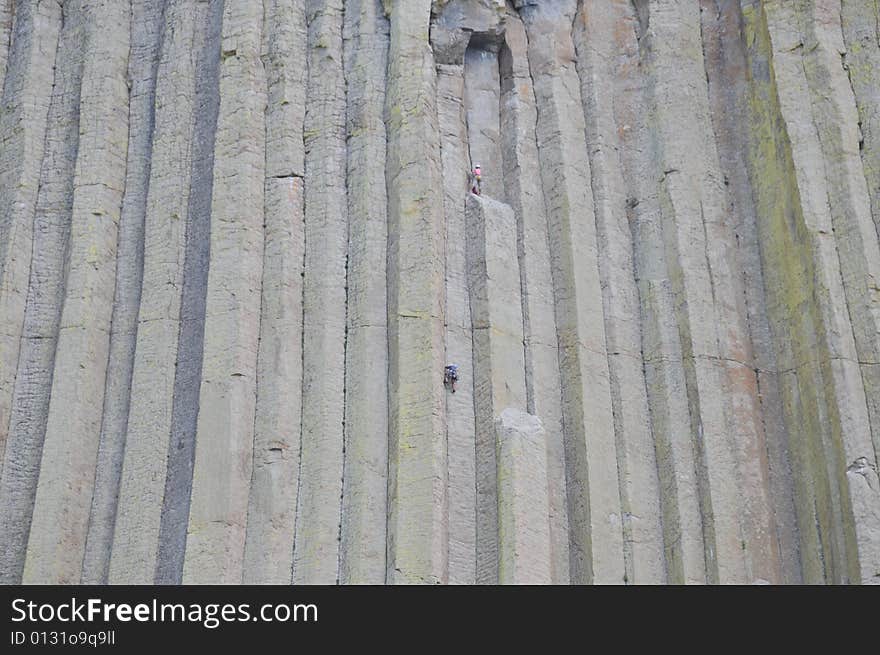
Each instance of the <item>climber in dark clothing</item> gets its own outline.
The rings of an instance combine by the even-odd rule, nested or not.
[[[456,390],[456,384],[458,380],[458,365],[454,364],[445,366],[444,379],[444,384],[449,385],[453,394]]]

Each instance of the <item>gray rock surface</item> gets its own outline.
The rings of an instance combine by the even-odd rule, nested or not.
[[[467,262],[467,245],[465,208],[460,199],[468,184],[467,129],[464,113],[463,64],[438,65],[438,119],[440,132],[444,187],[443,205],[445,222],[446,258],[446,363],[459,365],[460,377],[455,394],[448,394],[446,407],[448,468],[449,582],[455,584],[473,584],[476,578],[476,465],[475,441],[473,345]]]
[[[551,571],[550,526],[548,492],[546,434],[539,419],[521,410],[508,408],[501,411],[495,425],[495,436],[497,443],[498,528],[499,542],[498,563],[500,584],[551,584]]]
[[[0,581],[7,583],[824,583],[880,583],[880,41],[876,0],[809,2],[763,0],[0,0]],[[483,168],[482,196],[469,194],[467,173],[477,161]],[[456,392],[443,384],[444,365],[460,366]]]
[[[248,509],[242,581],[246,584],[286,584],[292,580],[293,562],[292,536],[295,532],[300,465],[302,417],[303,274],[305,237],[303,180],[304,168],[303,127],[307,70],[295,63],[306,57],[307,35],[304,6],[294,0],[280,0],[266,6],[261,55],[266,75],[267,97],[264,126],[266,131],[264,196],[264,238],[257,368],[252,475],[248,497]]]
[[[0,491],[0,531],[4,536],[4,545],[0,554],[0,575],[5,582],[19,581],[22,576],[40,471],[40,464],[47,427],[56,349],[60,334],[74,199],[80,123],[79,104],[84,62],[78,54],[86,50],[87,36],[82,2],[65,4],[57,51],[56,77],[48,110],[44,149],[38,178],[32,184],[36,190],[29,276],[13,395]],[[77,407],[85,403],[85,397],[77,400]]]
[[[75,167],[63,303],[55,352],[50,399],[31,532],[34,538],[29,540],[23,582],[77,583],[82,565],[96,475],[96,467],[109,348],[117,256],[117,238],[125,181],[129,125],[128,88],[127,84],[130,8],[126,2],[92,5],[85,47],[79,105],[79,143]]]
[[[379,5],[371,0],[359,0],[345,4],[345,71],[347,83],[347,181],[349,225],[348,246],[348,297],[345,388],[345,455],[339,572],[341,583],[380,584],[385,580],[388,443],[388,347],[386,277],[387,273],[387,192],[384,172],[386,133],[384,120],[386,77],[389,40],[389,23]]]
[[[223,262],[208,269],[203,356],[190,506],[183,574],[183,583],[237,583],[242,580],[249,495],[254,457],[257,365],[264,252],[265,137],[266,79],[261,57],[263,14],[259,6],[245,0],[224,2],[221,62],[219,73],[220,106],[214,141],[214,180],[211,207],[210,253],[212,262]]]
[[[505,407],[525,407],[526,399],[521,290],[516,252],[516,221],[510,207],[491,198],[469,195],[466,202],[466,223],[468,280],[473,338],[476,481],[476,582],[487,584],[497,583],[499,579],[499,491],[495,420]]]

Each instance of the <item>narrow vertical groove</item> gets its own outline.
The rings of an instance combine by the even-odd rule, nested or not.
[[[473,396],[475,421],[476,527],[476,583],[493,585],[499,581],[498,471],[496,453],[495,419],[506,406],[526,407],[523,353],[508,353],[508,363],[522,362],[522,371],[502,365],[499,347],[506,336],[495,330],[509,331],[510,325],[497,325],[497,301],[488,278],[501,270],[493,268],[490,230],[499,223],[489,218],[504,209],[497,203],[504,200],[503,169],[500,145],[500,73],[496,47],[480,43],[472,38],[463,58],[463,100],[469,168],[479,163],[483,171],[479,198],[466,192],[465,231],[467,282],[472,331]],[[522,399],[513,400],[520,394],[512,391],[505,403],[500,387],[503,371],[514,376],[508,381],[511,389],[522,389]],[[505,234],[511,241],[501,238],[498,245],[516,247],[514,234]],[[520,347],[522,326],[520,313]]]
[[[304,3],[300,0],[268,0],[266,4],[263,53],[268,95],[265,117],[265,242],[263,258],[262,290],[252,472],[242,581],[246,584],[290,584],[293,572],[293,548],[297,501],[301,439],[302,384],[302,318],[304,237],[303,200],[304,153],[302,136],[308,69],[298,64],[306,58],[307,36]]]
[[[551,580],[557,584],[567,584],[569,580],[569,555],[565,460],[559,366],[546,208],[541,187],[540,164],[535,133],[537,111],[527,55],[527,39],[524,26],[518,16],[512,12],[508,15],[505,39],[499,58],[502,91],[501,106],[501,128],[506,202],[514,209],[517,222],[517,235],[522,295],[527,401],[527,410],[540,418],[545,431],[551,550]]]
[[[56,57],[62,23],[62,9],[54,0],[21,3],[14,23],[2,96],[2,110],[0,114],[0,462],[4,462],[21,341],[30,273],[36,208],[50,104],[53,96]],[[1,473],[6,464],[0,464]]]
[[[129,82],[128,151],[122,207],[119,220],[116,265],[116,282],[112,316],[103,409],[95,477],[81,579],[84,584],[103,584],[107,581],[121,475],[130,403],[130,393],[137,335],[137,322],[143,273],[145,217],[152,158],[152,142],[155,119],[155,95],[158,60],[164,34],[162,27],[166,1],[134,0],[131,7],[130,34]]]
[[[198,344],[203,351],[193,467],[185,559],[183,565],[184,584],[238,584],[242,583],[249,497],[252,473],[264,248],[265,133],[266,79],[261,55],[264,5],[252,0],[225,0],[223,5],[216,130],[213,139],[213,175],[210,216],[210,265],[207,277],[203,342]]]
[[[57,54],[57,64],[45,140],[45,148],[36,203],[29,283],[11,413],[9,435],[0,487],[0,533],[4,542],[0,559],[0,580],[6,583],[21,582],[48,417],[55,353],[63,302],[74,190],[74,174],[78,145],[80,88],[86,42],[81,2],[75,1],[64,5],[63,23]]]
[[[338,574],[340,508],[343,479],[345,387],[346,275],[348,240],[348,220],[346,206],[345,86],[342,54],[343,0],[306,0],[308,32],[308,77],[304,131],[305,151],[305,220],[306,240],[304,285],[302,451],[293,578],[295,583],[336,583]]]
[[[442,64],[437,66],[437,107],[441,154],[446,252],[445,299],[446,333],[446,363],[459,365],[459,378],[455,394],[448,393],[446,400],[446,437],[448,445],[449,549],[449,583],[454,584],[474,584],[476,577],[476,473],[475,468],[474,377],[469,296],[468,297],[464,203],[466,197],[468,163],[463,98],[463,64]]]
[[[642,357],[639,299],[635,281],[631,234],[627,224],[626,198],[613,105],[613,72],[604,65],[614,54],[612,15],[606,12],[588,13],[581,2],[574,25],[574,39],[577,50],[595,203],[607,341],[618,470],[623,519],[624,551],[627,581],[634,584],[661,583],[666,580],[662,525],[660,519],[660,494],[653,435],[650,420]]]
[[[388,137],[386,168],[389,210],[388,253],[389,424],[389,460],[387,564],[386,583],[442,583],[448,580],[448,483],[444,389],[442,383],[444,359],[444,266],[445,262],[439,130],[437,120],[435,67],[429,43],[430,0],[418,0],[410,3],[384,3],[391,19],[388,83],[385,114]]]
[[[171,415],[170,450],[168,459],[158,541],[158,553],[155,577],[156,584],[180,584],[183,575],[192,489],[205,339],[207,287],[211,254],[212,210],[215,146],[219,109],[219,70],[222,49],[213,45],[220,43],[224,16],[224,0],[210,0],[198,9],[204,12],[204,19],[198,22],[194,52],[196,61],[194,95],[195,100],[192,154],[192,166],[187,204],[187,219],[174,382]]]
[[[179,457],[184,444],[172,438],[172,420],[182,305],[187,234],[191,229],[190,187],[195,171],[195,123],[199,122],[203,131],[212,117],[199,113],[196,88],[198,45],[203,42],[208,5],[192,0],[170,0],[164,14],[162,42],[155,93],[155,121],[145,223],[142,293],[138,312],[137,335],[126,440],[108,581],[114,584],[155,582],[168,464]],[[186,527],[186,517],[178,524]]]
[[[117,255],[117,238],[126,174],[128,135],[129,92],[127,81],[131,3],[111,1],[90,6],[84,11],[85,46],[79,107],[79,143],[74,171],[66,280],[54,361],[44,444],[24,572],[23,582],[79,583],[81,577],[92,495],[94,488],[109,347]]]
[[[345,456],[339,574],[339,583],[380,584],[385,580],[388,440],[388,400],[387,377],[388,361],[386,268],[387,252],[387,192],[384,180],[386,140],[384,114],[389,28],[379,0],[347,0],[345,4],[344,46],[347,87],[347,164],[349,232],[348,247],[348,294],[345,387]]]
[[[607,352],[589,164],[585,139],[584,115],[571,38],[571,27],[577,3],[571,0],[551,5],[526,5],[521,11],[528,37],[528,57],[538,107],[537,136],[543,186],[550,228],[550,248],[554,287],[556,322],[562,383],[570,544],[571,582],[623,584],[625,577],[621,516]]]

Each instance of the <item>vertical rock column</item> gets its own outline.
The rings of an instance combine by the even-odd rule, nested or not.
[[[62,311],[74,192],[74,172],[77,160],[80,92],[84,59],[87,44],[83,26],[83,6],[76,0],[65,5],[55,71],[55,82],[49,109],[42,164],[38,179],[32,243],[21,247],[31,249],[30,272],[9,426],[9,434],[0,486],[0,580],[7,583],[21,582],[48,417],[56,346]]]
[[[786,63],[790,55],[773,54],[762,3],[742,2],[742,24],[749,76],[746,117],[748,133],[746,162],[756,208],[756,222],[767,301],[767,311],[777,362],[783,415],[788,433],[802,579],[807,583],[816,584],[832,579],[839,561],[835,554],[838,531],[828,509],[832,490],[828,475],[829,465],[839,457],[834,449],[823,455],[824,445],[829,439],[829,411],[833,404],[834,383],[826,384],[821,367],[829,352],[822,334],[822,320],[817,303],[817,284],[824,272],[815,264],[811,250],[815,245],[808,236],[792,161],[790,138],[781,114],[780,101],[789,92],[778,86],[772,62]]]
[[[386,123],[388,131],[386,174],[389,207],[388,258],[389,398],[389,511],[386,581],[392,583],[441,583],[447,580],[448,533],[447,458],[443,376],[444,356],[444,234],[441,189],[440,143],[435,101],[436,85],[434,62],[428,39],[431,0],[418,0],[406,3],[383,3],[391,18],[388,88],[386,99]]]
[[[302,397],[302,317],[304,246],[304,160],[303,129],[307,68],[299,63],[306,59],[307,35],[304,3],[300,0],[274,0],[266,5],[262,55],[267,79],[268,99],[265,115],[265,188],[264,210],[265,232],[254,432],[254,448],[242,582],[246,584],[289,584],[292,578],[294,535],[299,479]]]
[[[548,584],[552,583],[551,572],[550,522],[548,494],[546,434],[539,418],[520,410],[508,408],[501,412],[495,423],[498,459],[499,584]]]
[[[386,251],[387,245],[387,191],[384,179],[386,140],[384,113],[388,41],[388,23],[379,0],[347,0],[345,7],[345,66],[347,86],[348,185],[349,239],[345,404],[345,455],[339,577],[341,583],[381,584],[385,580],[388,435]]]
[[[193,0],[171,0],[165,12],[164,37],[157,77],[153,147],[145,226],[143,279],[134,367],[131,385],[131,401],[109,575],[109,583],[153,583],[156,573],[160,528],[168,464],[183,445],[172,441],[172,417],[187,231],[189,227],[189,208],[194,122],[197,118],[195,84],[198,60],[191,54],[198,47],[207,17],[207,5]]]
[[[62,9],[56,1],[46,0],[40,2],[22,3],[14,24],[6,67],[7,72],[2,93],[2,109],[0,113],[0,462],[4,461],[25,310],[31,260],[35,212],[47,126],[47,119],[53,88],[56,53],[62,22]]]
[[[11,41],[14,18],[14,0],[0,0],[0,94],[2,94],[2,89],[6,71]]]
[[[80,581],[96,468],[110,336],[117,257],[117,233],[125,181],[129,125],[127,76],[131,11],[129,3],[111,1],[94,4],[85,17],[89,32],[84,58],[80,99],[80,142],[74,172],[71,229],[63,307],[56,348],[46,429],[23,582],[28,583],[76,583]]]
[[[240,583],[242,579],[247,514],[253,458],[257,360],[263,256],[263,220],[265,172],[265,131],[266,81],[261,56],[263,5],[246,0],[225,0],[219,86],[220,102],[215,144],[210,242],[211,263],[208,275],[202,377],[188,530],[183,575],[184,583]]]
[[[509,206],[488,198],[468,194],[466,205],[468,280],[473,331],[474,399],[476,426],[476,464],[477,554],[476,583],[495,584],[499,579],[499,512],[497,448],[495,420],[505,408],[523,409],[526,404],[520,281],[517,256],[516,220]]]
[[[656,159],[657,146],[649,111],[650,69],[643,50],[646,22],[634,3],[619,3],[614,8],[614,26],[612,31],[619,56],[614,67],[613,106],[620,147],[619,155],[626,192],[626,215],[632,237],[634,272],[639,295],[642,356],[658,472],[666,574],[667,582],[679,584],[704,583],[707,578],[701,507],[701,480],[697,472],[695,437],[691,428],[680,342],[662,240]]]
[[[774,1],[765,7],[766,28],[778,92],[780,119],[790,141],[791,170],[789,183],[794,185],[803,222],[800,237],[808,265],[815,269],[815,330],[823,358],[817,363],[819,377],[808,390],[826,397],[827,408],[813,402],[820,412],[814,433],[821,439],[810,454],[813,472],[827,491],[820,487],[816,495],[820,529],[818,546],[823,552],[808,552],[813,576],[820,565],[827,579],[837,582],[871,580],[880,566],[877,559],[880,512],[879,490],[872,489],[868,479],[877,466],[868,459],[872,444],[873,376],[876,358],[878,304],[875,285],[880,257],[876,236],[871,234],[867,195],[857,151],[857,115],[839,59],[839,29],[829,31],[825,24],[835,22],[817,6],[802,14],[794,14],[795,7]],[[798,363],[815,357],[816,348],[808,349],[809,342],[796,341],[793,355]],[[873,464],[861,475],[862,461]],[[809,407],[810,399],[804,394],[803,404]],[[836,89],[830,98],[826,88]]]
[[[212,245],[211,231],[213,199],[215,143],[220,101],[219,79],[224,11],[224,0],[210,0],[204,2],[206,13],[197,44],[192,164],[188,202],[188,213],[177,355],[175,365],[171,427],[171,441],[177,448],[168,461],[159,536],[159,550],[155,581],[159,584],[180,584],[183,572],[193,481],[193,471],[205,342],[206,305],[209,269]]]
[[[476,551],[476,494],[473,354],[472,350],[471,319],[467,275],[465,202],[469,161],[467,151],[467,131],[463,106],[464,89],[463,64],[441,64],[437,68],[437,106],[442,155],[446,252],[446,364],[458,364],[459,378],[455,394],[446,394],[446,411],[448,452],[449,536],[449,582],[453,584],[471,584],[475,583]]]
[[[566,585],[569,581],[569,543],[566,495],[566,480],[559,363],[548,235],[547,214],[541,185],[540,166],[535,131],[537,111],[527,55],[528,44],[524,26],[516,13],[507,17],[506,41],[499,55],[501,78],[501,142],[504,170],[505,201],[513,208],[517,222],[518,253],[522,295],[527,411],[540,417],[545,431],[551,543],[552,582]]]
[[[729,283],[736,287],[735,296],[743,300],[737,311],[745,318],[749,336],[746,343],[747,367],[728,361],[728,370],[738,375],[730,382],[735,388],[740,381],[739,406],[748,404],[749,386],[756,388],[765,438],[769,475],[769,499],[776,527],[782,583],[801,583],[798,540],[794,505],[790,451],[788,447],[788,435],[783,413],[780,378],[768,316],[764,274],[762,269],[757,212],[747,167],[748,147],[748,70],[739,3],[701,0],[701,29],[712,122],[726,197],[727,226],[733,234],[720,233],[730,244],[735,234],[735,245],[728,245],[728,251],[738,270]],[[758,459],[765,457],[763,452],[752,454]]]
[[[464,98],[468,135],[468,145],[471,164],[481,164],[482,171],[481,194],[503,201],[504,197],[503,174],[503,162],[501,154],[500,131],[500,86],[497,45],[486,46],[472,45],[466,49],[464,64]]]
[[[128,73],[131,84],[129,107],[129,133],[124,197],[119,221],[116,266],[116,280],[101,428],[87,540],[83,559],[82,584],[104,584],[107,580],[130,405],[130,391],[134,361],[143,268],[146,205],[152,158],[156,79],[163,34],[163,16],[167,0],[134,0],[131,7],[131,37]]]
[[[813,123],[824,160],[824,174],[827,181],[827,200],[841,267],[841,271],[866,400],[874,449],[874,467],[880,456],[880,236],[874,224],[877,219],[876,202],[880,188],[869,189],[868,183],[878,181],[875,173],[872,178],[872,150],[877,145],[869,142],[866,160],[862,119],[864,111],[859,112],[861,94],[856,96],[851,72],[841,54],[846,52],[839,3],[819,4],[804,10],[805,25],[803,60],[805,76],[810,88]],[[880,553],[873,566],[880,568]],[[878,44],[875,37],[872,45],[876,54]],[[877,26],[876,4],[873,24]],[[858,456],[870,459],[870,452]],[[873,127],[868,115],[868,131]],[[872,201],[876,213],[872,219]],[[880,505],[880,488],[876,499]]]
[[[614,69],[607,64],[617,55],[613,11],[587,11],[582,3],[574,24],[573,36],[577,50],[595,207],[598,244],[602,255],[599,259],[603,296],[622,514],[627,581],[638,584],[661,583],[666,581],[662,526],[660,519],[660,494],[653,434],[649,412],[642,354],[639,296],[635,281],[632,241],[626,210],[626,188],[619,153],[621,146],[614,114]]]
[[[346,329],[346,285],[348,238],[346,179],[346,105],[342,39],[343,17],[343,0],[306,0],[308,32],[308,76],[305,122],[305,243],[302,452],[294,560],[294,583],[337,583],[344,457],[345,367]]]
[[[710,581],[728,582],[777,581],[779,574],[775,529],[771,510],[763,428],[744,310],[735,281],[737,264],[732,235],[725,220],[723,177],[719,165],[709,107],[705,65],[700,37],[699,7],[678,3],[653,3],[648,4],[646,47],[650,63],[652,102],[658,139],[659,195],[667,271],[674,294],[692,424],[705,481],[702,510]],[[683,93],[682,78],[696,91]]]
[[[846,48],[844,62],[859,114],[859,148],[871,203],[871,210],[875,227],[880,239],[880,7],[875,0],[841,0],[841,25]]]
[[[529,42],[529,61],[538,109],[536,129],[544,194],[548,215],[565,432],[566,471],[569,517],[571,582],[577,583],[623,583],[625,576],[620,502],[612,404],[598,259],[598,248],[583,111],[571,32],[576,2],[570,0],[548,3],[520,2]]]

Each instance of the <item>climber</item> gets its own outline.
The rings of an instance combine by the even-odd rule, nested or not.
[[[456,384],[458,380],[458,364],[452,364],[445,367],[444,378],[444,384],[450,386],[453,394],[456,390]]]
[[[480,195],[481,177],[481,167],[479,163],[475,163],[473,169],[469,174],[469,179],[470,191],[475,195]]]

